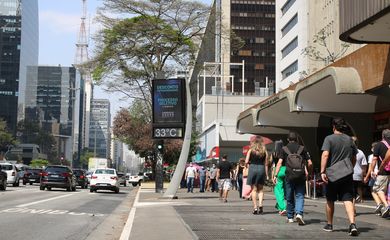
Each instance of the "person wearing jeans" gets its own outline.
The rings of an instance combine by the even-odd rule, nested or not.
[[[187,187],[188,191],[186,192],[190,192],[193,193],[194,178],[196,177],[196,168],[192,165],[194,164],[190,163],[189,167],[187,167],[185,175],[185,178],[187,182]]]
[[[304,204],[305,186],[305,182],[297,182],[299,183],[289,182],[287,179],[285,187],[286,191],[287,207],[287,218],[289,219],[293,219],[296,212],[297,215],[303,216]],[[299,224],[302,225],[304,224]]]

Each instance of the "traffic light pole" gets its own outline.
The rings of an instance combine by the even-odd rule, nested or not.
[[[186,166],[186,164],[189,154],[191,140],[192,122],[192,104],[189,83],[189,79],[187,76],[185,80],[186,84],[186,123],[184,141],[182,147],[181,153],[173,176],[167,190],[162,197],[167,198],[177,198],[176,193],[178,189],[184,173]]]

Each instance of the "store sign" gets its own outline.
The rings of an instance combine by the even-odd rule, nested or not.
[[[182,138],[183,136],[185,114],[185,84],[184,79],[161,79],[157,80],[153,80],[153,138]]]

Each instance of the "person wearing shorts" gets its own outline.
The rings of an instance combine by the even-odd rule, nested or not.
[[[357,149],[351,137],[343,133],[349,128],[343,118],[336,118],[332,120],[333,134],[326,137],[321,148],[322,152],[321,161],[321,178],[327,185],[326,197],[327,201],[326,206],[326,211],[327,223],[322,230],[329,232],[333,231],[333,217],[335,208],[333,203],[338,200],[343,202],[350,222],[349,231],[350,236],[358,236],[358,230],[355,223],[355,210],[353,202],[354,197],[353,180],[353,175],[352,173],[333,181],[329,181],[326,170],[327,168],[340,161],[351,161],[352,165],[354,165],[356,161]],[[347,169],[345,169],[346,173]]]
[[[219,190],[220,199],[224,201],[222,202],[227,202],[228,193],[232,186],[231,180],[233,176],[233,167],[231,163],[227,160],[227,155],[224,155],[221,160],[217,167],[217,174],[216,179],[218,183],[220,191]]]

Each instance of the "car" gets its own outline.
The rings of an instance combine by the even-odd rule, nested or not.
[[[82,169],[73,169],[73,171],[76,177],[77,186],[81,186],[82,189],[84,189],[88,187],[88,180],[86,175],[86,171]]]
[[[137,173],[139,174],[134,175],[130,175],[128,182],[132,184],[134,187],[138,185],[141,186],[142,181],[143,183],[144,178],[144,174],[141,172]]]
[[[0,190],[1,190],[5,191],[7,186],[7,173],[4,171],[0,170]]]
[[[29,166],[24,164],[17,163],[15,164],[14,164],[17,170],[19,176],[19,180],[20,179],[22,180],[24,185],[27,183],[26,174],[27,170],[31,168]]]
[[[28,182],[31,186],[34,183],[40,183],[41,174],[43,171],[43,169],[39,168],[31,168],[33,169],[29,169],[25,170],[23,181],[23,183],[25,186]]]
[[[114,193],[119,193],[119,189],[120,185],[119,184],[119,180],[115,169],[109,168],[97,168],[92,174],[90,182],[90,192],[97,192],[97,190],[110,190],[116,192]]]
[[[76,189],[76,177],[70,167],[61,165],[48,165],[41,174],[40,190],[44,190],[46,189],[50,191],[53,188],[64,188],[68,191],[75,191]]]
[[[87,171],[86,173],[87,183],[90,184],[91,176],[93,172],[94,171]]]
[[[0,170],[5,171],[7,174],[7,184],[11,184],[15,187],[18,187],[19,185],[20,178],[19,177],[18,171],[14,164],[9,163],[5,162],[6,163],[0,163]]]
[[[124,186],[125,188],[127,184],[126,183],[126,177],[124,173],[122,172],[117,172],[119,182],[121,183],[119,184]]]

